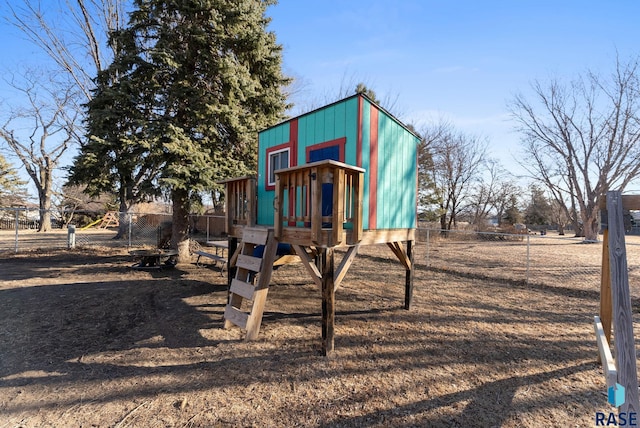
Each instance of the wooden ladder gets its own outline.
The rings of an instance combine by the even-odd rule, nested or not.
[[[276,255],[277,245],[273,229],[254,227],[244,227],[243,231],[242,240],[238,248],[238,255],[235,262],[236,273],[230,285],[228,302],[224,314],[225,321],[224,328],[228,328],[235,325],[246,330],[246,340],[254,340],[259,332]],[[254,249],[260,245],[265,245],[262,257],[254,257]],[[246,299],[245,306],[251,308],[248,313],[242,309],[243,303]]]

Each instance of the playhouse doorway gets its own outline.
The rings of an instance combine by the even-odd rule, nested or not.
[[[340,147],[338,144],[315,149],[310,149],[308,152],[308,162],[310,163],[325,160],[331,160],[340,161]],[[330,183],[324,183],[322,186],[322,206],[321,208],[322,216],[332,216],[333,206],[333,185]]]

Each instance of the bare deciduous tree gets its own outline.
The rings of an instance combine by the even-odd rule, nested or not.
[[[86,186],[76,185],[64,185],[61,189],[57,189],[55,193],[54,204],[60,217],[61,223],[66,226],[72,222],[75,216],[79,211],[94,215],[98,214],[102,215],[108,206],[113,203],[113,195],[103,195],[99,198],[92,197],[84,191]]]
[[[59,165],[61,158],[72,142],[77,139],[75,132],[78,126],[78,110],[74,104],[75,95],[69,86],[63,85],[62,89],[57,85],[54,77],[50,75],[46,76],[39,74],[27,74],[22,82],[13,81],[12,86],[24,95],[29,104],[22,108],[14,108],[0,128],[0,136],[23,165],[35,186],[38,193],[40,216],[40,224],[39,231],[47,231],[51,229],[51,209],[54,172]]]
[[[434,159],[432,153],[434,144],[445,135],[451,133],[453,129],[451,123],[443,119],[440,119],[432,125],[426,126],[418,133],[421,138],[418,148],[418,209],[422,217],[429,219],[429,221],[433,221],[440,216],[439,205],[439,193],[436,188]]]
[[[7,1],[6,4],[10,12],[9,20],[50,58],[54,61],[58,69],[66,75],[80,91],[87,100],[91,98],[91,91],[94,87],[93,80],[97,74],[113,57],[113,52],[117,51],[118,47],[107,43],[109,33],[123,27],[126,17],[124,5],[129,3],[123,0],[58,0],[56,5],[53,1],[45,3],[50,9],[45,8],[40,0],[23,0],[18,7],[14,2]]]
[[[432,149],[434,164],[434,179],[439,196],[441,229],[448,230],[457,225],[457,215],[464,206],[465,199],[469,197],[469,192],[473,183],[478,178],[485,161],[487,144],[479,137],[451,131],[445,133],[433,143]]]
[[[502,196],[500,192],[505,190],[505,185],[507,182],[507,172],[496,159],[489,159],[485,162],[486,167],[484,176],[480,178],[470,194],[466,210],[469,214],[471,223],[479,227],[486,224],[491,212],[495,210],[496,206],[503,202],[496,200]]]
[[[615,70],[607,79],[593,73],[588,73],[566,86],[555,79],[544,85],[537,81],[533,83],[533,102],[519,94],[511,103],[510,108],[518,130],[521,134],[526,161],[521,162],[531,175],[548,189],[558,203],[563,201],[567,214],[572,211],[567,202],[579,213],[581,226],[586,241],[598,241],[598,208],[601,197],[610,189],[622,190],[640,174],[640,123],[638,113],[640,107],[639,64],[637,59],[624,64],[617,60]]]
[[[41,230],[48,230],[50,226],[49,210],[51,206],[53,171],[57,168],[62,156],[72,143],[78,143],[82,138],[78,119],[83,113],[81,105],[91,99],[94,79],[104,65],[109,63],[118,47],[115,43],[108,43],[109,33],[123,27],[125,20],[125,0],[59,0],[55,2],[42,2],[38,0],[24,0],[19,3],[5,1],[8,10],[7,19],[30,40],[43,51],[43,55],[54,61],[49,73],[37,76],[30,72],[24,74],[25,85],[13,84],[24,96],[24,100],[17,98],[11,99],[10,116],[5,120],[0,136],[20,160],[38,190],[41,213]],[[24,130],[29,122],[33,128]],[[20,104],[27,104],[23,109]]]
[[[504,180],[499,182],[494,191],[494,194],[492,200],[492,209],[496,216],[498,222],[498,226],[501,226],[506,220],[514,225],[517,221],[513,223],[513,209],[517,206],[516,202],[522,193],[522,189],[511,180]],[[511,215],[506,214],[511,207]]]

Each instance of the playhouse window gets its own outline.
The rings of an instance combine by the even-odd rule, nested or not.
[[[268,185],[272,186],[275,185],[275,171],[280,169],[289,168],[289,148],[288,148],[273,152],[269,154],[268,173]]]

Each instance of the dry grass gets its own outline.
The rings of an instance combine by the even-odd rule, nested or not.
[[[596,411],[611,411],[606,402],[604,379],[596,359],[596,348],[591,321],[598,308],[598,290],[579,282],[525,285],[522,281],[493,280],[452,270],[430,271],[423,264],[426,248],[419,245],[413,309],[402,310],[404,271],[385,246],[367,248],[358,256],[337,295],[336,353],[330,359],[320,355],[320,294],[300,265],[287,266],[275,272],[259,340],[245,343],[240,329],[222,329],[222,315],[226,298],[225,279],[212,269],[190,266],[163,272],[131,271],[129,255],[110,250],[18,254],[0,260],[0,426],[120,426],[234,427],[239,426],[397,426],[490,427],[593,426]],[[599,246],[575,245],[576,250],[592,251]],[[513,253],[506,247],[505,260]]]

